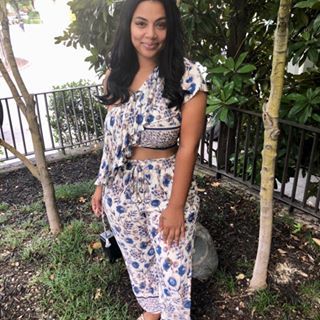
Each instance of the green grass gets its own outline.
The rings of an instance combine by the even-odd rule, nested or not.
[[[21,246],[24,241],[28,238],[30,237],[31,233],[30,231],[24,229],[13,227],[9,226],[11,227],[7,227],[1,231],[2,234],[0,240],[0,247],[3,249],[13,250]]]
[[[21,213],[40,213],[45,212],[45,208],[43,203],[41,202],[43,201],[36,201],[31,204],[27,205],[22,205],[19,209]]]
[[[268,289],[258,291],[253,297],[249,305],[249,308],[260,315],[263,315],[268,311],[274,306],[277,304],[278,296],[278,295],[272,292]]]
[[[88,181],[72,184],[59,185],[55,186],[55,190],[56,198],[59,199],[71,199],[69,200],[76,199],[82,197],[91,196],[94,191],[94,182],[95,181],[92,180]]]
[[[4,202],[1,202],[0,205],[0,212],[3,212],[4,213],[9,210],[10,206],[10,205]]]
[[[235,294],[236,292],[236,284],[235,280],[232,275],[226,273],[225,271],[221,270],[217,270],[215,274],[214,275],[214,279],[219,287],[223,288],[227,293],[231,294]]]
[[[41,235],[37,234],[28,242],[23,245],[20,255],[20,258],[25,261],[28,261],[39,260],[39,257],[45,257],[47,254],[49,250],[51,244],[53,240],[51,238],[48,233],[49,232],[44,232]]]
[[[77,319],[84,319],[124,320],[129,319],[126,305],[118,302],[108,292],[107,288],[109,283],[117,283],[124,268],[124,264],[120,262],[115,265],[111,265],[104,260],[94,259],[89,255],[87,247],[90,242],[97,239],[95,232],[97,225],[87,225],[81,221],[73,221],[59,236],[49,248],[47,265],[43,269],[39,277],[36,281],[45,286],[47,294],[43,298],[42,302],[44,307],[49,309],[58,319],[70,320]]]

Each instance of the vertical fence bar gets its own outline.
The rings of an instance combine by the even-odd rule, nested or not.
[[[237,169],[238,165],[239,149],[240,144],[241,128],[242,115],[240,112],[237,117],[237,124],[235,140],[236,140],[235,147],[234,167],[234,171],[233,173],[234,177],[237,177]]]
[[[255,131],[255,137],[253,155],[252,173],[251,178],[251,182],[250,180],[251,185],[253,185],[255,184],[256,172],[257,160],[258,156],[259,134],[262,122],[261,122],[260,118],[255,118],[257,119],[257,123]]]
[[[316,214],[319,210],[320,196],[320,183],[318,186],[318,189],[316,198],[314,211]]]
[[[80,89],[80,100],[83,107],[82,109],[83,111],[83,115],[85,123],[86,132],[87,134],[87,138],[85,140],[89,141],[90,137],[88,125],[88,123],[85,111],[85,106],[84,102],[82,89]]]
[[[211,167],[213,166],[212,162],[213,144],[214,134],[214,130],[213,127],[210,131],[208,147],[208,161],[209,167]],[[217,162],[217,167],[219,170],[219,166]],[[218,158],[218,154],[216,154],[216,158]],[[221,133],[221,128],[220,131]],[[219,135],[220,137],[220,134]]]
[[[101,106],[105,107],[100,103],[99,104],[99,108],[100,122],[102,130],[104,127],[104,118],[102,114],[101,108],[102,108]],[[98,94],[99,96],[99,91],[98,86],[95,86],[97,96]]]
[[[74,120],[76,128],[79,138],[79,142],[82,143],[81,130],[79,129],[79,125],[76,111],[75,104],[74,92],[75,91],[71,90],[71,104],[74,116]],[[84,106],[81,107],[84,108]]]
[[[228,167],[229,161],[229,153],[230,137],[230,128],[228,125],[227,130],[227,141],[225,155],[225,170],[227,174],[229,171]]]
[[[305,131],[303,128],[302,132],[299,145],[298,157],[296,165],[294,178],[292,191],[291,196],[291,202],[295,202],[295,198],[297,186],[299,174],[301,161],[303,152],[304,141],[305,137]]]
[[[35,94],[35,100],[36,112],[39,122],[38,120],[40,132],[42,139],[44,139],[43,135],[42,124],[40,111],[39,106],[38,94]]]
[[[200,141],[200,163],[203,164],[204,162],[204,153],[205,147],[206,131],[208,119],[208,116],[206,116],[203,130],[202,135],[202,137]]]
[[[10,130],[11,135],[13,144],[14,147],[17,148],[16,143],[16,141],[13,129],[12,120],[9,106],[8,99],[5,99],[6,108],[9,122]],[[3,137],[4,139],[4,136]]]
[[[91,112],[93,124],[95,135],[96,138],[98,138],[98,134],[96,125],[95,121],[95,117],[94,112],[92,98],[90,88],[88,88],[89,100],[89,104]],[[91,139],[90,140],[91,142]]]
[[[20,130],[23,144],[24,151],[24,155],[27,155],[27,150],[26,145],[24,132],[21,116],[21,112],[19,107],[17,105],[17,109],[19,121]]]
[[[290,125],[289,127],[289,131],[287,144],[285,160],[283,172],[282,177],[280,195],[282,197],[284,197],[285,191],[286,182],[288,174],[288,169],[290,154],[291,150],[292,138],[292,131],[293,129]]]
[[[5,155],[5,160],[8,160],[9,158],[8,152],[6,148],[3,147]],[[1,135],[3,140],[5,140],[4,133],[2,127],[0,129]]]
[[[57,109],[57,105],[56,94],[57,93],[53,92],[53,102],[54,110],[56,114],[57,127],[59,140],[59,143],[61,147],[63,154],[65,154],[64,144],[62,135],[60,126],[59,117],[59,113]]]
[[[311,174],[313,165],[313,161],[317,143],[318,141],[318,135],[316,134],[314,134],[312,147],[309,164],[308,167],[308,172],[306,177],[306,181],[304,193],[302,204],[304,208],[306,205],[307,198],[309,186],[311,178]]]
[[[73,139],[70,125],[69,120],[68,112],[66,104],[65,91],[63,91],[62,94],[62,102],[64,110],[66,122],[69,135],[70,140],[70,144],[71,146],[75,145],[73,143]],[[70,89],[71,91],[72,93],[72,89]]]
[[[45,103],[46,113],[48,124],[49,131],[50,135],[51,144],[53,149],[55,149],[55,145],[53,137],[52,129],[50,119],[49,108],[48,106],[47,93],[44,93],[44,99]]]
[[[245,137],[244,152],[245,152],[244,155],[243,169],[242,178],[243,181],[246,181],[247,174],[246,170],[247,171],[248,156],[249,138],[250,125],[248,124],[247,124]]]

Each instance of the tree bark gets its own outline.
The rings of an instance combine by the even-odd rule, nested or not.
[[[284,74],[286,63],[288,36],[288,25],[291,7],[291,0],[281,0],[278,14],[277,27],[275,32],[274,41],[273,57],[271,79],[271,90],[268,101],[263,108],[264,138],[264,144],[262,154],[261,187],[260,190],[260,220],[259,241],[257,254],[252,278],[250,284],[249,290],[259,290],[267,287],[267,273],[271,247],[273,215],[273,196],[275,172],[275,164],[277,152],[277,145],[279,133],[278,120],[279,112],[284,80]]]
[[[39,127],[35,110],[35,102],[31,94],[29,94],[27,89],[19,72],[13,52],[10,38],[9,27],[6,10],[6,1],[1,1],[0,6],[0,17],[2,37],[5,53],[13,75],[17,84],[16,87],[0,58],[0,70],[10,89],[17,105],[23,113],[26,118],[30,131],[34,149],[36,163],[36,167],[32,165],[28,159],[23,159],[25,157],[11,146],[1,139],[0,144],[7,148],[21,159],[34,176],[40,181],[43,191],[43,197],[46,209],[50,229],[53,234],[58,234],[61,230],[61,224],[59,215],[57,209],[54,189],[52,181],[48,170],[44,152],[44,146]],[[21,99],[18,89],[21,92],[23,99]]]

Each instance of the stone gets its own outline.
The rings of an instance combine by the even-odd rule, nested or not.
[[[210,234],[208,230],[204,226],[197,222],[195,228],[194,247],[192,257],[192,277],[201,281],[205,281],[209,279],[213,275],[216,270],[218,266],[218,257],[217,252]]]

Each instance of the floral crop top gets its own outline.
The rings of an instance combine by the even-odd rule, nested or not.
[[[156,149],[166,149],[176,145],[179,137],[181,122],[181,111],[176,107],[168,108],[169,99],[162,97],[163,87],[163,79],[159,77],[159,71],[157,66],[153,71],[137,92],[131,95],[128,102],[112,107],[108,112],[104,124],[104,140],[103,155],[101,161],[98,177],[95,183],[97,185],[106,184],[109,179],[115,176],[116,172],[125,165],[126,161],[131,157],[133,147],[138,146]],[[207,86],[196,64],[185,58],[185,73],[181,80],[182,89],[185,90],[184,103],[191,99],[199,90],[207,92]]]

